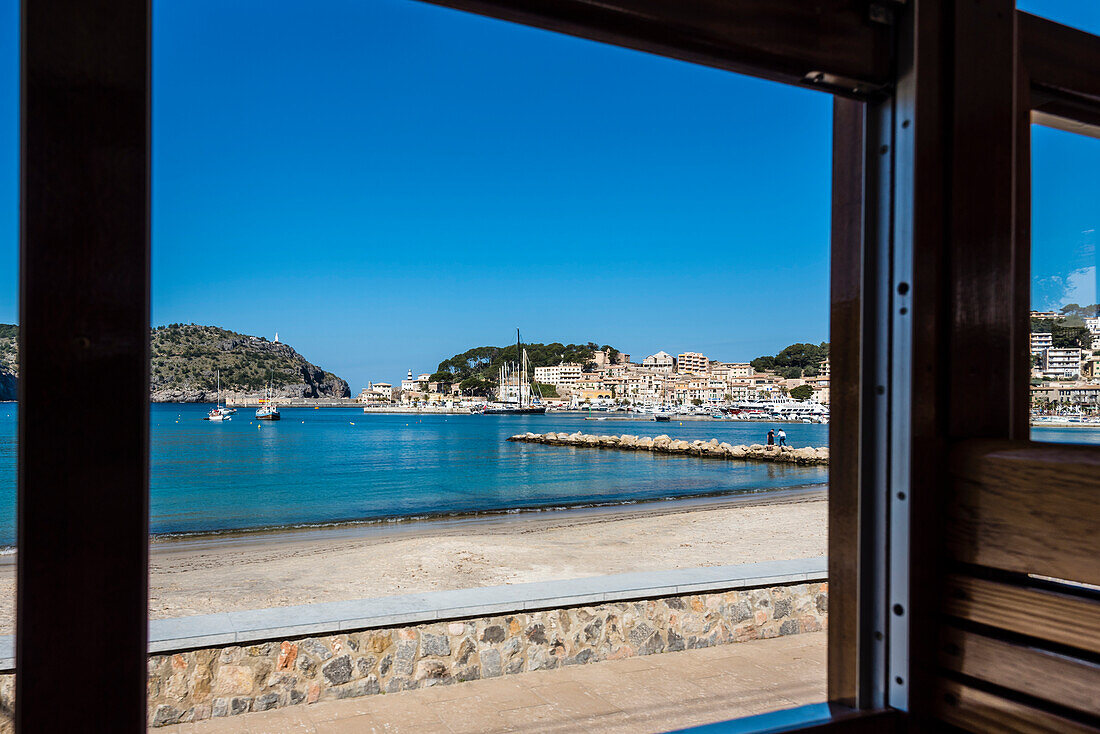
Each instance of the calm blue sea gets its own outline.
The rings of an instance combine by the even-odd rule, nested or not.
[[[537,509],[748,492],[827,483],[827,469],[700,460],[696,458],[510,443],[504,438],[519,432],[574,431],[603,434],[667,435],[689,439],[714,437],[735,444],[764,442],[769,425],[720,422],[587,421],[575,416],[519,416],[367,415],[356,409],[284,408],[278,424],[252,421],[253,410],[241,410],[230,423],[202,421],[210,406],[154,404],[151,410],[151,531],[157,534],[206,532]],[[0,403],[0,546],[14,543],[16,405]],[[785,426],[791,446],[828,445],[827,426],[796,424]]]
[[[366,415],[355,409],[282,409],[283,421],[265,425],[252,420],[252,410],[242,410],[228,424],[203,421],[209,405],[157,405],[151,408],[151,528],[155,534],[196,533],[499,512],[768,491],[781,488],[827,484],[828,469],[702,460],[689,457],[507,443],[505,437],[519,432],[574,431],[602,434],[670,435],[687,439],[715,438],[735,444],[762,443],[770,424],[692,421],[657,424],[651,421],[587,421],[575,416],[440,416]],[[16,405],[0,403],[0,546],[13,544],[15,532]],[[1100,443],[1100,430],[1083,428],[1035,428],[1034,440],[1075,443]],[[828,444],[828,426],[785,424],[791,446],[820,446]]]

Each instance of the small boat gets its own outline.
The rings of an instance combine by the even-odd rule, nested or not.
[[[215,421],[227,421],[231,420],[231,414],[227,412],[224,408],[216,407],[209,411],[206,420]]]
[[[661,422],[669,422],[671,419],[671,413],[660,412],[654,414],[654,421]]]
[[[256,412],[255,416],[257,420],[264,420],[275,421],[280,420],[280,414],[277,407],[271,404],[260,405]]]
[[[486,415],[528,415],[545,414],[547,407],[535,406],[520,407],[503,405],[495,407],[488,407],[479,412]]]
[[[217,373],[217,385],[218,395],[215,407],[210,410],[206,419],[212,421],[227,421],[231,420],[231,415],[237,411],[229,409],[221,404],[220,395],[220,369]]]
[[[280,420],[280,413],[271,396],[271,379],[269,376],[269,382],[265,396],[265,398],[261,403],[260,407],[256,410],[255,416],[257,420],[277,421]]]

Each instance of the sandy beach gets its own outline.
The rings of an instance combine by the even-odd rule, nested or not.
[[[382,530],[351,528],[249,536],[156,541],[152,546],[150,581],[150,618],[161,618],[429,591],[675,568],[722,565],[826,555],[827,504],[823,490],[788,495],[703,503],[655,503],[615,509],[542,513],[459,523],[418,523]],[[10,634],[14,628],[15,564],[0,565],[0,634]]]

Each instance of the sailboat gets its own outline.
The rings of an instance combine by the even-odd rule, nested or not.
[[[265,395],[265,399],[262,402],[261,406],[256,410],[255,416],[257,420],[261,420],[276,421],[280,420],[280,414],[272,398],[272,384],[271,386],[272,377],[269,375],[269,381]]]
[[[220,387],[220,369],[217,372],[217,399],[215,407],[210,410],[206,420],[217,421],[226,421],[231,420],[231,413],[236,411],[229,410],[221,404]]]
[[[522,348],[519,329],[517,329],[517,350],[518,362],[502,365],[499,370],[498,379],[500,404],[493,404],[483,410],[482,414],[493,415],[516,415],[545,414],[547,407],[533,403],[533,393],[538,390],[532,385],[530,363],[526,350]],[[508,393],[513,386],[516,391],[515,402],[510,401]]]

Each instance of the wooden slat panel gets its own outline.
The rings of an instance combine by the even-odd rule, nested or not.
[[[1097,509],[1100,498],[1100,449],[1082,446],[1059,446],[1020,442],[979,442],[963,443],[952,452],[951,469],[954,478],[949,513],[947,538],[949,551],[959,561],[1023,573],[1030,573],[1094,584],[1100,583],[1100,513]]]
[[[1020,587],[1005,583],[953,574],[948,580],[944,595],[944,612],[962,619],[1100,654],[1100,602],[1042,589]]]
[[[1044,734],[1056,732],[1060,734],[1095,734],[1098,730],[1075,721],[946,679],[940,679],[935,707],[936,714],[946,722],[970,731],[1021,734]]]
[[[1017,12],[1021,61],[1025,66],[1034,86],[1069,98],[1100,103],[1100,37],[1042,18],[1023,12]]]
[[[617,45],[789,83],[801,83],[810,72],[823,72],[859,81],[870,88],[889,84],[891,72],[891,26],[869,21],[866,3],[855,0],[699,0],[672,3],[665,0],[428,0],[438,4]],[[851,95],[851,87],[839,91]]]
[[[1100,666],[1090,662],[1031,647],[1008,642],[946,626],[941,633],[940,658],[941,665],[958,673],[1051,702],[1095,716],[1100,716]]]

